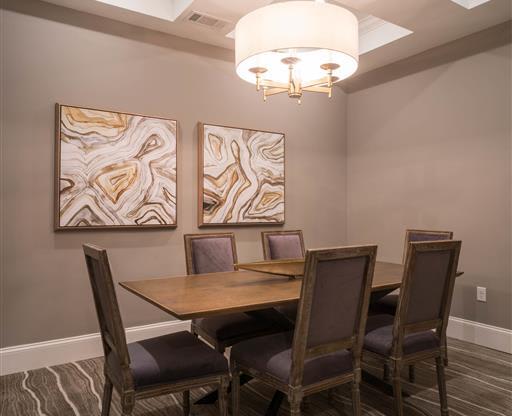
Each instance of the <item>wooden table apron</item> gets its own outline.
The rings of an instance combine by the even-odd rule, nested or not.
[[[290,276],[299,276],[303,274],[304,264],[303,260],[289,261],[257,262],[237,265],[245,271],[225,272],[140,280],[119,283],[122,287],[168,313],[181,320],[206,317],[236,312],[244,312],[272,307],[299,300],[302,279],[290,279]],[[403,270],[403,266],[399,264],[377,262],[375,270],[372,288],[376,295],[384,294],[400,287]]]

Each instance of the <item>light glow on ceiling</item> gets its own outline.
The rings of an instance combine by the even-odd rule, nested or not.
[[[490,1],[491,0],[450,0],[453,2],[467,9],[471,9],[481,5]]]
[[[154,0],[150,1],[130,0],[94,0],[99,3],[102,3],[132,12],[144,15],[151,16],[156,18],[173,22],[193,3],[193,0]]]
[[[403,27],[394,24],[374,16],[369,15],[359,20],[359,37],[360,41],[359,46],[359,54],[361,55],[400,39],[413,33],[412,31]]]

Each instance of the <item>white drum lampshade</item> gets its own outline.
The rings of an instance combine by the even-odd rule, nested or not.
[[[356,71],[358,66],[358,21],[354,14],[341,7],[321,2],[307,1],[292,1],[270,5],[256,10],[243,17],[236,26],[235,35],[236,71],[241,78],[256,85],[258,90],[263,87],[264,97],[286,91],[290,97],[300,99],[303,91],[325,92],[331,94],[332,84],[348,77]]]

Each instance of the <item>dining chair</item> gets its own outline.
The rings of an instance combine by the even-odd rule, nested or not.
[[[305,248],[302,230],[288,230],[284,231],[263,231],[261,234],[264,260],[295,259],[304,258],[305,252]],[[293,302],[279,306],[274,309],[281,314],[292,324],[295,322],[297,314],[297,302]]]
[[[304,397],[321,391],[331,389],[346,383],[352,383],[353,410],[355,415],[361,415],[359,384],[361,380],[360,360],[376,256],[377,246],[354,246],[349,247],[307,251],[297,321],[294,331],[286,332],[252,339],[233,346],[231,356],[233,416],[239,416],[240,398],[240,374],[246,374],[260,380],[287,395],[292,416],[301,415],[300,405]]]
[[[402,263],[405,262],[408,246],[410,242],[432,241],[453,240],[453,231],[447,231],[422,230],[412,229],[407,229],[405,235],[405,239],[402,259]],[[399,295],[400,290],[399,289],[387,295],[386,295],[372,303],[370,307],[371,314],[375,314],[386,313],[392,315],[396,314]],[[411,382],[415,382],[415,375],[414,366],[409,366],[409,378]],[[389,381],[389,368],[384,368],[384,379]],[[448,358],[445,356],[445,365],[448,366]],[[446,344],[446,340],[444,340],[445,346]]]
[[[191,329],[193,333],[200,336],[222,353],[229,347],[240,341],[254,337],[277,332],[283,329],[274,322],[264,318],[260,315],[256,315],[240,312],[205,318],[192,319]],[[236,271],[237,257],[234,233],[205,233],[203,234],[188,234],[184,235],[187,275],[195,274],[229,272]]]
[[[367,333],[364,339],[363,357],[368,354],[382,359],[391,367],[393,391],[394,390],[396,415],[400,416],[404,414],[403,408],[400,372],[403,365],[408,365],[435,358],[442,415],[447,416],[448,412],[444,367],[446,330],[448,321],[461,245],[461,241],[430,241],[428,242],[412,242],[408,244],[403,280],[399,297],[397,312],[395,316],[385,314],[379,315],[369,315],[367,323]]]
[[[118,392],[121,400],[122,415],[131,415],[136,400],[168,394],[182,392],[183,415],[190,415],[190,389],[204,387],[209,385],[218,386],[220,392],[219,406],[220,416],[227,416],[227,390],[229,382],[229,372],[227,360],[220,354],[188,332],[184,331],[127,344],[106,250],[86,243],[83,248],[100,329],[105,361],[104,366],[105,384],[103,394],[101,416],[109,416],[113,387]]]
[[[439,231],[425,230],[407,229],[405,235],[405,239],[403,251],[402,262],[404,264],[408,247],[408,243],[412,242],[453,240],[453,231]],[[398,300],[398,294],[399,290],[398,290],[378,300],[371,305],[371,310],[377,310],[382,313],[388,313],[394,315],[396,311]]]
[[[261,234],[264,258],[265,260],[290,259],[304,258],[305,252],[303,234],[301,230],[288,230],[284,231],[263,231]]]

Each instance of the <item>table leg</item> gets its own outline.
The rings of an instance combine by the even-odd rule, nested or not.
[[[285,397],[284,393],[276,390],[269,404],[265,413],[265,416],[276,416]],[[204,396],[196,401],[195,404],[202,405],[209,404],[213,404],[217,401],[218,397],[218,392],[219,391],[215,390]],[[246,383],[253,378],[249,376],[241,373],[240,380],[241,385]],[[231,391],[231,385],[228,390]]]
[[[207,404],[214,404],[218,399],[218,390],[215,390],[198,399],[194,404],[202,405]],[[246,383],[252,379],[252,377],[245,374],[241,374],[240,379],[240,385],[242,385]],[[232,392],[231,391],[231,383],[228,389],[228,393]]]
[[[268,407],[266,411],[265,416],[274,416],[278,414],[281,405],[283,400],[285,397],[284,393],[281,392],[276,390]]]

